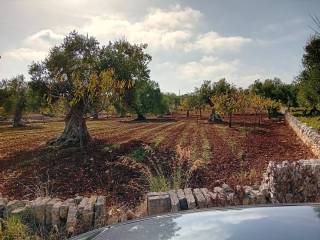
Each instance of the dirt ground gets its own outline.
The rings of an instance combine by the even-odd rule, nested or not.
[[[204,171],[188,182],[189,186],[205,186],[210,189],[222,181],[231,185],[259,183],[263,172],[269,161],[291,161],[310,158],[314,157],[310,151],[296,136],[290,128],[286,126],[282,118],[270,120],[264,117],[261,124],[255,123],[255,117],[236,115],[234,119],[233,127],[229,128],[226,124],[210,124],[205,120],[200,120],[193,116],[188,119],[180,116],[164,119],[155,119],[144,122],[137,122],[129,120],[118,119],[95,121],[88,121],[88,128],[94,140],[86,149],[71,148],[67,149],[46,148],[46,141],[59,135],[63,129],[63,122],[35,123],[28,127],[13,129],[7,125],[0,125],[0,192],[5,196],[12,198],[33,198],[40,195],[50,195],[65,198],[77,194],[88,195],[93,193],[104,194],[108,196],[110,205],[115,203],[124,206],[132,207],[138,204],[149,187],[146,176],[156,169],[160,169],[167,174],[172,173],[176,156],[176,147],[189,148],[191,152],[190,161],[194,162],[200,159],[205,165]],[[137,161],[129,157],[132,152],[146,146],[153,146],[152,154],[145,159]]]

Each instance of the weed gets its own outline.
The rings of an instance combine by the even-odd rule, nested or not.
[[[26,240],[37,239],[37,237],[30,234],[30,229],[24,224],[22,222],[19,218],[13,216],[9,218],[0,222],[0,239],[11,240]]]
[[[165,176],[161,175],[157,176],[150,176],[148,177],[148,181],[151,193],[152,192],[164,192],[169,190],[170,188],[170,184],[168,180]]]
[[[172,181],[172,187],[173,189],[177,189],[182,188],[183,183],[182,178],[182,174],[181,167],[176,168],[173,174]]]
[[[130,158],[131,157],[137,161],[139,162],[143,162],[147,157],[149,157],[151,152],[150,149],[145,148],[141,147],[141,148],[134,149],[130,154]]]

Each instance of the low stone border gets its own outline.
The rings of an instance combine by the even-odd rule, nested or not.
[[[285,119],[288,124],[294,131],[297,135],[312,151],[315,155],[315,156],[320,158],[320,134],[314,129],[310,127],[303,123],[287,111],[285,111]]]
[[[130,219],[136,218],[135,214],[131,211],[125,212],[121,209],[114,208],[107,209],[106,203],[107,200],[105,196],[96,196],[86,197],[76,196],[78,197],[68,199],[63,201],[57,198],[40,197],[32,201],[24,200],[15,200],[9,201],[4,198],[0,198],[0,218],[6,218],[11,216],[15,216],[23,219],[27,219],[30,221],[34,221],[37,225],[44,226],[49,230],[54,226],[55,226],[66,231],[66,236],[72,236],[97,228],[107,225],[118,223]]]
[[[226,184],[222,184],[220,187],[216,187],[211,191],[205,188],[185,189],[172,190],[168,192],[162,192],[158,193],[154,192],[147,194],[147,207],[149,216],[158,214],[211,207],[216,207],[238,205],[285,203],[310,202],[317,201],[320,197],[320,160],[301,160],[296,162],[291,162],[285,161],[279,164],[270,162],[265,173],[263,175],[263,179],[260,186],[236,186],[234,190]]]

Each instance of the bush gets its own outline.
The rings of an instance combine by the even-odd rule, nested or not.
[[[161,175],[159,176],[150,176],[148,177],[148,181],[151,193],[152,192],[164,192],[169,191],[170,187],[170,184],[168,180],[165,176]]]
[[[24,224],[22,222],[19,218],[15,217],[11,217],[9,218],[1,221],[0,226],[0,239],[3,240],[27,240],[40,239],[30,233],[30,229]]]

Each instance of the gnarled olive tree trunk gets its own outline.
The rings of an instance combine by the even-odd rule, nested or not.
[[[24,101],[25,99],[21,97],[16,104],[14,114],[13,123],[13,127],[18,127],[23,126],[22,117],[22,113],[25,107],[25,101]]]
[[[137,119],[135,120],[142,121],[146,120],[146,116],[145,118],[144,114],[140,113],[137,113]]]
[[[53,145],[64,146],[78,146],[82,147],[86,145],[87,145],[91,138],[87,128],[86,123],[84,116],[84,106],[81,102],[71,107],[65,118],[65,127],[63,132],[61,136],[56,139],[49,142],[49,144]]]
[[[18,127],[23,126],[22,119],[22,108],[18,106],[17,106],[15,110],[13,121],[13,127]]]

